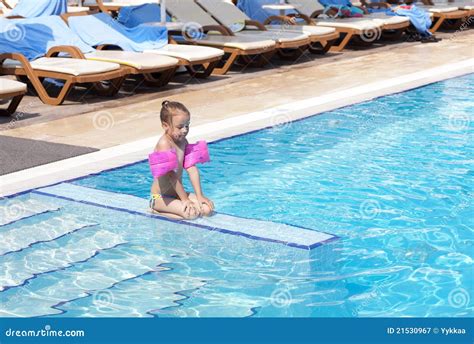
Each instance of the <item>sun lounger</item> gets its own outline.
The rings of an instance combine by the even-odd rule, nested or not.
[[[75,47],[68,49],[68,53],[71,57],[97,61],[117,63],[121,65],[124,72],[129,75],[142,75],[148,83],[157,86],[162,86],[166,85],[174,74],[178,66],[178,60],[174,58],[163,56],[157,57],[156,55],[145,53],[114,51],[97,51],[90,46],[84,43],[65,23],[59,16],[50,16],[11,21],[13,23],[21,23],[26,35],[28,30],[33,34],[37,36],[37,39],[47,41],[49,49],[45,57],[50,57],[64,52],[64,48],[56,49],[55,46],[69,45]],[[154,40],[167,39],[167,33],[165,29],[163,32],[157,32],[157,35],[142,37]]]
[[[267,16],[266,12],[262,10],[255,11],[257,4],[252,2],[247,2],[245,7],[243,6],[248,13],[250,17],[257,16],[262,17],[266,17],[265,25],[275,21],[282,21],[289,24],[297,24],[301,25],[300,18],[304,21],[304,26],[313,26],[334,28],[340,35],[340,40],[330,48],[330,51],[342,51],[350,42],[361,44],[365,46],[370,45],[380,37],[383,27],[381,23],[366,19],[356,18],[334,19],[324,19],[318,18],[316,21],[315,17],[323,13],[323,7],[315,0],[295,0],[286,2],[295,9],[290,13]],[[294,22],[297,18],[299,21]]]
[[[219,26],[203,27],[199,26],[198,30],[202,30],[202,34],[194,39],[191,37],[185,37],[179,42],[200,46],[217,48],[223,50],[225,54],[221,64],[214,69],[213,74],[226,74],[239,58],[246,68],[248,66],[262,67],[267,64],[275,52],[276,46],[275,41],[269,39],[249,37],[238,37],[234,35],[229,31]],[[179,55],[184,58],[184,51],[180,48],[167,46],[168,53]],[[184,28],[180,26],[175,33],[180,37],[183,32],[187,33],[190,26],[188,22],[188,25],[184,24]],[[159,23],[148,23],[148,25],[159,25]],[[196,61],[192,61],[196,64]]]
[[[162,30],[162,26],[149,25],[138,28],[126,28],[108,15],[104,13],[80,12],[63,15],[63,19],[68,22],[73,31],[86,43],[104,52],[110,47],[117,47],[125,51],[129,51],[142,52],[148,55],[154,55],[165,56],[175,58],[179,61],[179,65],[184,66],[192,76],[201,77],[205,77],[209,76],[220,61],[224,53],[222,50],[214,48],[173,44],[168,44],[168,36],[159,44],[150,44],[143,40],[143,36],[139,34],[135,36],[134,31],[147,30]],[[101,35],[95,35],[99,31]]]
[[[237,32],[241,33],[254,34],[256,28],[274,33],[279,32],[302,33],[308,35],[311,43],[309,50],[314,53],[326,53],[332,45],[339,37],[339,35],[334,28],[327,28],[312,26],[290,26],[285,23],[278,25],[264,25],[260,22],[251,20],[247,15],[231,3],[224,0],[196,0],[196,2],[222,24],[230,28],[237,27]]]
[[[383,34],[384,38],[396,39],[400,38],[407,28],[408,29],[410,26],[410,19],[404,16],[388,15],[383,12],[378,13],[365,13],[363,16],[364,19],[368,19],[373,20],[382,24]],[[372,3],[362,4],[355,0],[350,0],[353,6],[357,7],[367,12],[371,9],[389,9],[390,5],[387,3]]]
[[[391,38],[398,37],[410,26],[410,22],[408,18],[399,16],[388,16],[383,13],[364,14],[362,18],[338,18],[330,20],[327,20],[317,17],[324,13],[324,6],[315,0],[285,0],[291,5],[295,6],[296,10],[302,14],[307,16],[316,20],[316,25],[327,25],[333,21],[340,21],[343,23],[347,22],[352,24],[360,20],[368,20],[380,26],[382,31],[381,34],[390,35]]]
[[[110,80],[111,82],[107,95],[113,95],[117,93],[123,81],[124,76],[124,72],[118,64],[69,58],[39,58],[33,61],[29,61],[21,53],[0,53],[0,73],[5,75],[26,76],[29,80],[40,98],[45,104],[54,105],[61,105],[72,88],[75,84],[94,83]],[[55,96],[49,95],[42,82],[44,78],[50,78],[63,80],[64,84],[61,88],[60,92]]]
[[[102,87],[101,91],[105,95],[112,95],[117,92],[123,81],[126,71],[118,64],[114,63],[72,58],[57,58],[45,57],[49,48],[47,40],[36,35],[36,31],[43,27],[37,25],[33,31],[15,21],[15,25],[9,20],[0,18],[0,38],[3,42],[0,46],[0,74],[11,75],[28,78],[41,100],[46,104],[57,105],[61,104],[73,86],[82,83],[97,83],[108,80],[110,84],[106,89]],[[50,78],[65,81],[57,95],[49,95],[43,83],[44,78]],[[55,47],[56,51],[63,51],[68,52],[79,49],[69,46]],[[15,27],[19,33],[24,33],[13,37],[11,31]]]
[[[20,82],[4,78],[0,78],[0,100],[10,100],[10,102],[6,109],[0,109],[0,116],[9,116],[15,113],[16,110],[23,97],[27,90],[27,86]]]
[[[236,32],[218,22],[193,0],[166,0],[167,11],[180,22],[191,23],[196,23],[204,27],[213,27],[234,35],[240,39],[245,38],[249,38],[267,40],[271,40],[275,42],[279,53],[285,57],[296,59],[306,50],[310,43],[308,35],[301,33],[296,33],[277,31],[261,31],[257,28],[256,30],[244,30],[240,32]]]
[[[443,27],[449,30],[456,30],[460,28],[463,23],[473,14],[469,8],[461,9],[457,6],[455,4],[447,3],[444,5],[434,5],[432,1],[428,0],[422,1],[423,5],[417,3],[417,6],[426,10],[433,14],[434,19],[432,27],[430,28],[430,32],[434,33],[442,27]]]

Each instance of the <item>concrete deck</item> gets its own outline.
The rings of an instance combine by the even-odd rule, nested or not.
[[[164,90],[152,92],[148,89],[132,96],[101,102],[94,98],[85,104],[54,107],[42,105],[35,97],[26,97],[19,110],[18,121],[14,118],[0,126],[0,134],[9,136],[42,140],[50,142],[92,147],[101,149],[157,135],[160,133],[161,127],[158,116],[161,103],[165,98],[183,102],[192,111],[192,126],[199,125],[316,96],[320,96],[407,74],[414,73],[458,61],[466,60],[474,57],[474,34],[473,29],[455,34],[442,34],[444,41],[434,44],[408,43],[392,44],[382,47],[359,51],[345,51],[341,54],[332,54],[326,57],[305,56],[299,63],[273,66],[263,70],[253,70],[222,77],[214,77],[206,82],[182,79],[188,82],[184,88],[174,84]],[[41,115],[28,118],[33,109]]]

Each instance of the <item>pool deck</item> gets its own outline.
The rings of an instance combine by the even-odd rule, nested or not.
[[[96,98],[79,105],[70,102],[60,107],[43,106],[36,98],[26,97],[19,110],[20,117],[0,122],[0,135],[94,148],[100,151],[0,177],[0,195],[6,195],[39,186],[143,159],[147,150],[151,150],[161,130],[158,114],[162,100],[168,99],[183,102],[192,112],[191,141],[200,138],[214,140],[281,123],[376,97],[417,87],[444,79],[474,72],[474,33],[472,29],[464,32],[438,34],[444,40],[436,44],[406,43],[392,44],[367,50],[351,51],[320,57],[305,57],[297,64],[285,63],[260,70],[248,70],[243,73],[233,72],[228,76],[212,78],[206,81],[181,79],[186,82],[185,86],[174,83],[161,91],[152,92],[146,90],[129,97],[125,97],[99,102]]]

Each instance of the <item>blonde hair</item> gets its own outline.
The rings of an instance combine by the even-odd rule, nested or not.
[[[162,107],[160,113],[160,119],[162,123],[166,123],[170,125],[172,124],[172,116],[179,112],[186,113],[184,114],[190,115],[189,111],[183,103],[166,100],[162,102]]]

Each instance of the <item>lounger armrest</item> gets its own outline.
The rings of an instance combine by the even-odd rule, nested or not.
[[[210,31],[217,31],[226,36],[232,36],[234,35],[231,30],[230,30],[224,26],[220,25],[206,25],[202,27],[204,33],[206,33]]]
[[[81,50],[76,47],[72,46],[66,46],[62,45],[64,46],[57,46],[50,48],[45,56],[48,57],[56,57],[61,53],[65,53],[72,57],[72,58],[85,59],[85,57]]]
[[[315,25],[313,20],[308,16],[304,14],[300,13],[291,13],[286,15],[289,16],[287,17],[299,19],[303,19],[307,25]]]
[[[0,71],[3,67],[3,64],[6,59],[14,60],[19,61],[22,67],[26,71],[28,75],[35,75],[32,67],[30,63],[27,58],[23,55],[19,53],[2,53],[4,54],[0,54]]]
[[[91,15],[96,14],[100,12],[99,10],[87,10],[85,11],[75,12],[71,12],[65,13],[61,15],[60,16],[67,25],[70,17],[83,16]]]
[[[293,19],[286,15],[271,15],[273,16],[269,16],[264,22],[264,25],[267,25],[274,21],[278,21],[280,22],[287,23],[291,24]]]
[[[116,50],[123,51],[123,49],[119,46],[111,44],[103,44],[95,47],[96,50]]]
[[[366,7],[362,6],[357,6],[353,5],[353,7],[357,8],[363,11],[364,14],[369,14],[369,12]]]
[[[96,3],[98,7],[101,12],[106,13],[110,15],[114,14],[113,13],[113,11],[109,11],[109,10],[104,4],[102,0],[96,0]]]
[[[306,25],[314,25],[314,21],[308,16],[306,14],[300,13],[288,13],[287,16],[291,18],[302,19],[305,21]]]
[[[368,8],[379,9],[387,8],[391,8],[391,7],[388,3],[384,2],[382,2],[366,3],[362,2],[364,6],[364,7]]]
[[[322,10],[317,10],[313,12],[310,16],[310,18],[316,18],[320,15],[324,13],[324,11]]]
[[[261,23],[259,21],[253,20],[245,20],[245,25],[248,26],[253,26],[259,29],[260,30],[265,31],[267,30],[265,26]]]
[[[1,3],[8,9],[12,9],[12,8],[7,1],[3,0],[0,0]]]

